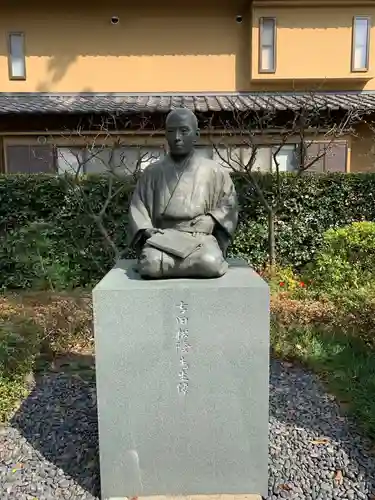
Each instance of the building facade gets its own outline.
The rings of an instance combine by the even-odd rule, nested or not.
[[[113,132],[98,128],[97,116],[116,115],[112,128],[121,146],[115,152],[132,164],[141,153],[145,163],[165,152],[162,134],[154,126],[138,126],[137,130],[128,131],[126,116],[148,115],[147,122],[158,122],[172,106],[189,106],[203,116],[257,111],[286,113],[313,96],[320,106],[341,116],[353,109],[363,109],[366,118],[355,122],[355,133],[341,133],[329,158],[319,162],[318,171],[375,171],[375,152],[372,128],[372,114],[375,110],[375,25],[375,0],[209,0],[178,5],[170,0],[127,2],[112,0],[96,4],[81,2],[48,3],[42,0],[12,2],[8,0],[2,3],[0,19],[0,126],[1,170],[7,172],[64,170],[67,163],[74,164],[94,142],[98,150],[87,163],[87,171],[99,171],[110,153],[102,150],[113,141]],[[262,169],[272,169],[272,152],[277,146],[277,136],[262,134],[258,160]],[[297,145],[291,136],[280,152],[280,167],[286,170],[291,169]],[[203,132],[199,151],[206,156],[214,157],[217,152]],[[232,139],[236,154],[243,160],[249,153],[250,145]],[[325,136],[324,131],[311,139],[315,143],[324,144]],[[96,116],[96,129],[89,125]]]

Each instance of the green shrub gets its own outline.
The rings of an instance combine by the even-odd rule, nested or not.
[[[341,291],[337,290],[331,297],[331,301],[336,304],[338,313],[333,320],[333,324],[337,330],[348,337],[358,339],[367,347],[375,352],[375,289],[372,283],[367,287],[345,291]]]
[[[27,224],[9,232],[4,242],[2,253],[3,263],[1,267],[3,271],[7,272],[8,278],[7,286],[13,288],[24,288],[31,287],[35,289],[56,288],[63,289],[69,284],[73,287],[76,283],[77,265],[73,260],[71,261],[62,240],[59,241],[58,233],[51,223],[35,221]],[[12,267],[6,269],[7,265]]]
[[[113,252],[92,216],[99,213],[108,197],[108,179],[101,177],[82,178],[73,183],[63,177],[14,175],[16,176],[0,176],[0,287],[7,288],[67,288],[95,284],[113,265],[114,257]],[[333,174],[321,176],[303,176],[296,180],[293,176],[286,174],[281,177],[280,193],[284,201],[282,208],[275,218],[275,228],[278,264],[299,270],[311,260],[321,246],[323,233],[328,229],[340,227],[356,221],[375,220],[375,174]],[[251,186],[242,179],[236,176],[235,181],[241,207],[239,226],[229,253],[246,257],[255,268],[261,269],[268,260],[267,226],[267,214]],[[126,230],[128,205],[133,186],[116,179],[112,192],[117,194],[111,200],[103,220],[108,236],[125,255],[132,256],[131,252],[126,252]],[[259,180],[266,198],[270,201],[274,199],[276,191],[274,176],[259,174]]]
[[[307,271],[316,288],[330,292],[337,290],[341,293],[346,290],[366,288],[372,284],[375,271],[375,223],[363,221],[365,222],[356,222],[337,229],[332,228],[326,231],[323,236],[323,243],[312,264],[310,264]]]

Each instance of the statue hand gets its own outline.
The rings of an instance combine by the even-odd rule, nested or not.
[[[201,215],[203,216],[199,216],[191,222],[191,226],[196,227],[197,232],[206,232],[210,234],[213,232],[216,222],[214,218],[210,215]]]
[[[145,238],[148,239],[154,234],[158,233],[162,233],[163,235],[163,231],[159,229],[155,228],[147,228],[149,229],[145,229],[143,235],[144,233]]]

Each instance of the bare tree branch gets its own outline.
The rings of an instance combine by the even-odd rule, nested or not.
[[[79,123],[75,130],[65,130],[58,136],[49,136],[49,142],[53,147],[57,156],[57,174],[62,176],[66,185],[67,192],[73,197],[80,210],[92,219],[111,253],[115,262],[120,258],[125,249],[119,249],[108,231],[107,222],[108,213],[112,204],[122,192],[128,188],[129,182],[134,182],[147,164],[158,159],[163,150],[152,144],[152,136],[159,131],[154,128],[150,130],[151,121],[146,117],[140,120],[139,126],[135,129],[134,124],[129,118],[125,125],[128,129],[127,134],[121,134],[114,129],[117,119],[115,115],[102,117],[101,123],[88,122],[92,127],[90,135]],[[106,177],[106,191],[102,205],[98,207],[93,205],[93,201],[87,193],[82,178],[95,174]],[[150,153],[150,148],[155,151]]]
[[[285,202],[285,196],[282,192],[281,185],[283,170],[280,163],[280,154],[287,145],[294,145],[293,161],[293,170],[287,169],[294,176],[290,181],[290,189],[305,172],[310,172],[332,153],[338,141],[356,135],[355,126],[363,119],[365,107],[346,111],[341,110],[333,114],[328,110],[324,99],[311,91],[300,105],[288,110],[267,109],[242,112],[236,110],[230,119],[221,120],[218,127],[206,127],[217,158],[224,167],[229,168],[253,188],[268,216],[268,229],[269,259],[272,267],[276,262],[275,221],[276,216],[282,209]],[[275,193],[273,197],[267,196],[261,185],[259,173],[266,171],[274,173]],[[271,148],[267,165],[259,163],[260,152],[263,147]],[[218,136],[218,128],[221,132]]]

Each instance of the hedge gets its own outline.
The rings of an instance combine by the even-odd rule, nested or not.
[[[108,179],[101,177],[83,178],[74,190],[66,178],[40,175],[18,175],[14,176],[0,176],[0,288],[34,287],[64,288],[85,286],[95,284],[113,264],[113,254],[88,211],[84,200],[88,200],[94,213],[99,213],[108,194]],[[343,174],[307,175],[297,179],[287,174],[282,176],[280,190],[283,201],[282,208],[276,216],[275,221],[278,260],[281,265],[290,265],[298,269],[311,260],[320,244],[323,232],[331,227],[339,227],[354,221],[375,220],[375,173],[363,174]],[[229,253],[248,257],[255,268],[260,269],[267,261],[268,248],[267,239],[267,214],[251,187],[242,178],[235,178],[241,209],[239,227]],[[131,183],[116,181],[114,189],[122,188],[109,205],[104,221],[105,228],[117,247],[124,250],[124,256],[132,255],[126,250],[126,232],[128,203],[133,187]],[[276,186],[274,175],[259,175],[258,179],[268,199],[275,197]]]

